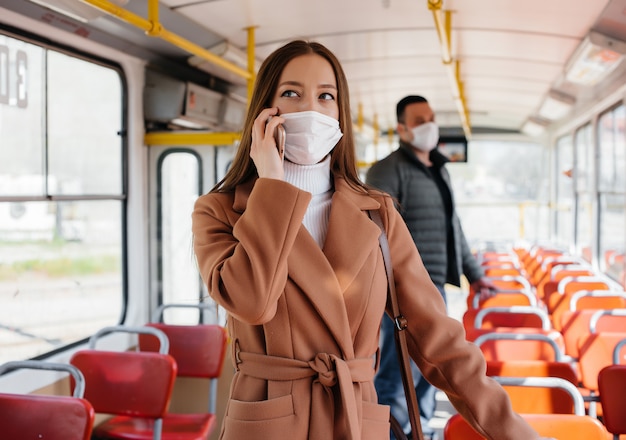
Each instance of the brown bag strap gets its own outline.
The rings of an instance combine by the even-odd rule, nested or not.
[[[412,375],[405,331],[408,325],[408,321],[401,313],[399,309],[396,293],[388,241],[383,223],[380,214],[378,210],[372,210],[368,212],[373,221],[378,225],[381,230],[381,234],[379,240],[388,280],[388,303],[390,303],[392,311],[395,331],[394,332],[397,352],[402,375],[402,380],[406,397],[410,422],[412,430],[412,440],[423,440],[423,436],[420,422],[419,411]]]

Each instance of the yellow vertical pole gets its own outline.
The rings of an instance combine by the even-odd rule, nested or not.
[[[363,106],[361,102],[358,103],[357,123],[357,128],[359,132],[361,132],[363,128],[364,121],[363,114]]]
[[[247,27],[247,38],[248,72],[251,74],[247,80],[247,91],[248,105],[252,95],[256,75],[255,72],[255,27]]]

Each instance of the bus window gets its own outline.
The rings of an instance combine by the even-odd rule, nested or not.
[[[626,162],[626,134],[625,130],[626,120],[626,106],[621,105],[601,115],[598,124],[599,168],[598,185],[599,207],[599,253],[601,267],[610,275],[624,284],[624,252],[626,244],[626,178],[622,171]]]
[[[546,149],[539,144],[523,142],[479,140],[468,143],[468,163],[450,163],[447,167],[451,174],[459,215],[462,220],[465,234],[471,242],[507,242],[511,243],[522,240],[534,242],[548,239],[548,221],[549,173]]]
[[[586,260],[592,262],[592,243],[591,243],[593,219],[592,200],[592,186],[594,177],[593,168],[593,150],[592,131],[591,124],[587,124],[575,132],[575,197],[576,213],[575,242],[576,252]]]
[[[558,139],[556,146],[555,167],[555,177],[556,185],[554,221],[555,228],[554,239],[555,243],[565,249],[569,248],[573,242],[574,238],[574,216],[573,212],[574,200],[573,174],[574,160],[573,144],[571,135],[567,135]]]
[[[118,71],[110,67],[77,58],[28,42],[0,35],[0,44],[10,66],[0,102],[0,243],[2,250],[0,261],[0,362],[36,357],[87,337],[103,326],[119,323],[122,315],[123,295],[123,225],[125,196],[122,177],[123,166],[121,132],[123,100],[122,83]]]

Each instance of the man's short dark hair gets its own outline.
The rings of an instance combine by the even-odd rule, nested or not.
[[[408,95],[398,102],[396,110],[397,120],[400,123],[404,123],[404,115],[406,106],[411,104],[418,103],[427,103],[428,101],[424,97],[417,95]]]

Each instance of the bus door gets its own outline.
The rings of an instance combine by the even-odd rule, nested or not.
[[[200,195],[206,193],[224,176],[234,157],[236,146],[149,146],[149,212],[151,273],[150,277],[151,295],[151,311],[162,304],[179,303],[191,303],[208,300],[208,293],[199,276],[192,245],[191,222],[191,215],[195,201]],[[192,321],[198,322],[197,311],[192,309],[171,309],[168,313],[176,314],[175,320]],[[207,313],[201,321],[214,323],[221,320],[216,311]]]

